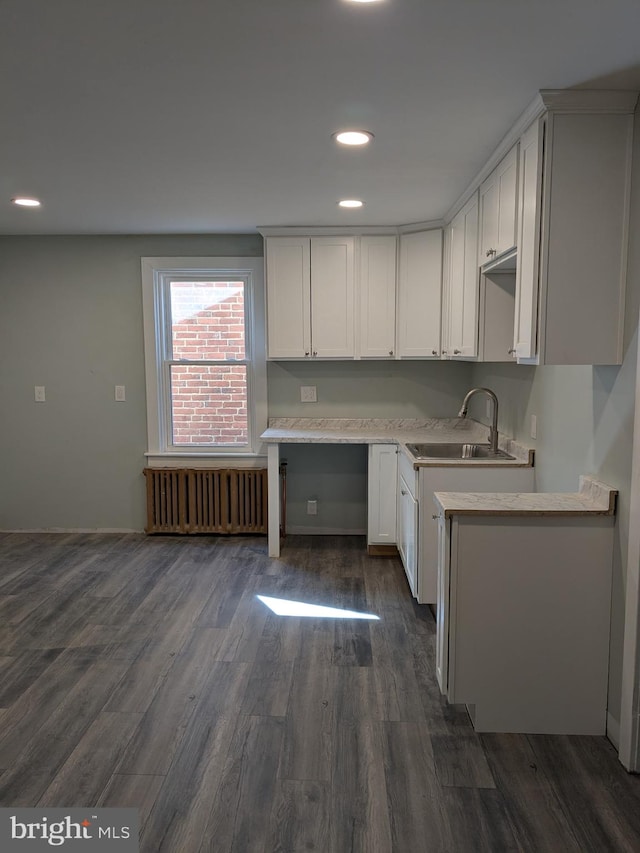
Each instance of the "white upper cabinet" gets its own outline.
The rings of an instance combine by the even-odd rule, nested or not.
[[[354,238],[349,236],[325,237],[269,237],[266,241],[268,342],[268,357],[274,359],[318,357],[348,358],[355,356],[354,313],[355,275],[354,252]]]
[[[443,354],[449,357],[472,358],[478,355],[478,323],[479,269],[477,259],[478,231],[478,196],[476,192],[449,224],[447,229],[446,252],[446,280],[445,295],[446,305],[443,311]]]
[[[480,187],[480,224],[479,265],[492,262],[516,246],[517,234],[517,199],[518,147],[516,143]]]
[[[340,236],[336,237],[311,237],[311,331],[312,353],[313,357],[351,357],[355,356],[354,331],[354,292],[355,279],[354,256],[354,237]]]
[[[396,252],[397,240],[395,236],[362,236],[360,240],[359,287],[359,339],[358,354],[363,358],[392,358],[395,353],[396,317],[396,273],[397,261]]]
[[[522,136],[520,158],[520,207],[514,345],[518,362],[544,364],[618,364],[622,359],[625,280],[631,174],[631,149],[635,92],[577,92],[546,93],[546,111]]]
[[[270,358],[303,358],[311,355],[310,290],[310,242],[309,238],[289,237],[274,237],[266,240],[267,300],[268,354]]]
[[[442,228],[427,231],[400,235],[400,246],[398,310],[398,353],[400,357],[415,358],[440,357],[442,282]]]

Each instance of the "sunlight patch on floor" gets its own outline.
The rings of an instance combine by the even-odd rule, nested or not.
[[[257,595],[257,598],[261,601],[277,615],[324,618],[338,618],[380,620],[378,616],[374,614],[331,607],[304,602]]]

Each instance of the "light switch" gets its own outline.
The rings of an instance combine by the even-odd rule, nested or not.
[[[301,386],[300,389],[301,398],[301,402],[317,402],[316,386]]]
[[[35,392],[35,402],[46,402],[45,391],[45,386],[35,386],[34,390]]]
[[[126,401],[125,386],[123,385],[115,385],[115,401]]]

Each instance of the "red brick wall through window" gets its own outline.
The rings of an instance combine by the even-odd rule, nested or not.
[[[213,365],[193,363],[171,366],[173,443],[177,445],[245,445],[248,440],[247,390],[247,367],[243,364]],[[244,282],[171,282],[171,305],[173,360],[187,359],[191,362],[243,359],[245,355],[244,310]]]

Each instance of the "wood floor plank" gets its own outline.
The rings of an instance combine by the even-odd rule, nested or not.
[[[165,776],[145,776],[126,774],[113,774],[95,803],[96,807],[103,808],[136,808],[138,812],[140,834],[143,832],[152,809],[166,780]]]
[[[436,771],[441,787],[496,788],[495,782],[478,737],[475,733],[467,735],[431,734],[431,740]]]
[[[44,807],[64,807],[72,804],[76,807],[96,805],[102,792],[112,776],[113,772],[140,722],[142,714],[123,714],[112,712],[100,712],[90,725],[39,800],[38,805]]]
[[[205,837],[205,831],[222,777],[222,772],[231,744],[237,721],[237,715],[233,714],[225,717],[218,715],[207,717],[201,715],[191,720],[172,765],[171,770],[160,790],[141,835],[141,853],[198,853]]]
[[[335,667],[319,667],[311,668],[302,661],[295,663],[285,725],[285,736],[280,773],[282,779],[303,781],[308,780],[331,781],[331,740],[334,710],[333,691]]]
[[[290,660],[273,664],[257,661],[251,666],[249,680],[240,709],[240,713],[251,716],[270,716],[285,717],[287,710],[293,675],[294,662]]]
[[[392,844],[383,753],[382,723],[336,720],[333,738],[332,773],[332,790],[330,820],[330,850],[347,850],[353,853],[368,853],[375,850],[379,853],[391,853]]]
[[[480,740],[498,789],[502,795],[509,820],[514,836],[521,849],[543,853],[556,853],[561,850],[571,853],[583,853],[583,849],[563,809],[562,804],[545,772],[538,765],[536,756],[525,736],[505,734],[481,734]]]
[[[117,769],[117,773],[130,773],[138,775],[166,775],[180,740],[184,734],[185,725],[193,712],[204,687],[207,683],[221,643],[224,638],[224,629],[199,629],[194,634],[167,674],[140,722]]]
[[[12,658],[5,658],[0,673],[0,708],[9,708],[33,685],[62,652],[61,648],[54,649],[26,650]]]
[[[444,850],[479,853],[536,853],[533,849],[525,851],[517,842],[511,826],[502,794],[494,789],[480,789],[456,787],[446,787],[441,790],[441,797],[446,825],[447,841]]]
[[[277,774],[284,731],[284,722],[281,718],[269,717],[248,717],[240,716],[238,720],[217,792],[212,804],[211,814],[204,832],[204,839],[200,849],[204,853],[263,853],[265,841],[270,828],[270,816],[277,789]]]
[[[280,781],[277,785],[273,803],[269,832],[264,847],[264,853],[295,853],[295,851],[309,851],[319,853],[327,853],[330,849],[330,787],[328,783],[309,781]]]
[[[59,656],[46,671],[46,677],[39,678],[31,684],[3,715],[0,736],[0,768],[10,768],[43,724],[53,715],[69,693],[91,667],[92,660],[78,656],[75,652],[65,652]]]
[[[37,802],[98,714],[103,708],[109,694],[121,678],[128,664],[121,661],[94,661],[89,668],[71,688],[52,714],[42,723],[37,731],[28,741],[13,763],[0,778],[0,802],[14,806],[31,806]]]
[[[448,851],[449,831],[439,781],[437,777],[428,726],[426,723],[388,722],[382,724],[384,761],[393,851],[413,850],[418,840],[423,850]]]
[[[562,811],[582,849],[593,849],[632,852],[640,848],[640,785],[631,786],[623,768],[614,768],[607,760],[612,755],[600,756],[598,763],[598,774],[594,778],[591,762],[596,749],[604,747],[602,739],[570,737],[566,736],[554,737],[537,735],[527,737],[535,756],[536,764],[549,780],[552,787],[562,803]],[[620,809],[620,800],[624,796],[627,800],[627,808]],[[623,776],[627,784],[622,784]]]

